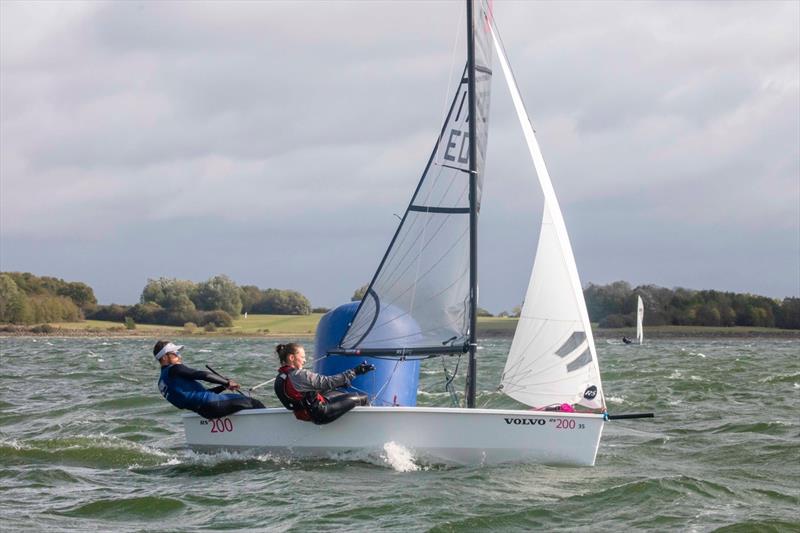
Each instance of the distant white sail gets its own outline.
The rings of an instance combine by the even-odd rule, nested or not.
[[[492,34],[496,51],[520,121],[544,196],[544,210],[536,257],[521,314],[501,381],[501,388],[504,393],[521,402],[534,407],[565,403],[583,405],[594,408],[605,407],[601,381],[593,337],[575,261],[563,218],[542,154],[503,49],[493,27]]]
[[[643,319],[644,309],[643,302],[641,296],[638,296],[637,311],[637,339],[639,344],[643,344]]]

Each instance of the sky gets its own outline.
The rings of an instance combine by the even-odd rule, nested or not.
[[[317,307],[348,302],[354,290],[371,279],[428,159],[465,56],[463,2],[4,2],[0,3],[0,269],[88,282],[101,303],[135,303],[149,278],[167,277],[200,281],[224,273],[240,284],[299,290]],[[494,2],[496,21],[560,201],[583,283],[627,282],[753,293],[774,297],[800,296],[800,2]],[[521,304],[535,254],[542,198],[499,65],[495,62],[492,106],[479,235],[480,306],[496,313]]]

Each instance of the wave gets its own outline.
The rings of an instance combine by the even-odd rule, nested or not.
[[[792,522],[772,519],[773,520],[749,520],[728,525],[712,530],[715,533],[741,533],[764,532],[795,532],[800,531],[800,521],[796,521]]]
[[[659,515],[651,512],[632,515],[630,509],[648,509],[653,507],[654,502],[659,502],[659,507],[679,505],[689,497],[712,501],[727,501],[735,495],[734,491],[724,485],[685,476],[666,478],[642,479],[592,491],[592,483],[585,483],[587,491],[552,502],[537,502],[533,508],[518,510],[518,506],[511,505],[512,511],[504,512],[493,511],[489,514],[447,521],[432,528],[430,532],[444,532],[466,530],[511,530],[516,531],[539,530],[590,530],[619,529],[619,524],[623,523],[630,528],[653,529],[671,529],[677,526],[674,515]],[[600,516],[592,510],[604,509]],[[685,527],[685,521],[679,520]]]
[[[155,465],[161,463],[169,454],[152,447],[102,434],[94,436],[31,440],[24,441],[14,440],[0,440],[0,454],[8,464],[24,465],[33,463],[42,464],[79,466],[102,469],[111,469],[125,467],[134,464],[148,464]]]
[[[164,497],[146,496],[142,497],[111,499],[103,499],[84,504],[65,510],[57,511],[57,514],[70,517],[102,519],[114,521],[125,521],[131,519],[152,521],[161,520],[173,514],[178,513],[186,508],[186,504],[176,499]]]
[[[144,474],[166,470],[182,474],[207,475],[219,475],[244,470],[250,470],[256,465],[273,466],[283,469],[287,467],[297,468],[305,471],[332,464],[338,465],[342,463],[363,463],[393,470],[397,472],[412,472],[428,470],[440,466],[435,464],[426,462],[414,456],[412,451],[394,442],[386,442],[382,449],[373,451],[359,450],[343,452],[331,452],[325,457],[303,457],[281,454],[266,453],[255,450],[234,452],[222,451],[211,453],[202,453],[185,450],[156,465],[130,465],[128,469],[135,472]]]
[[[377,451],[357,450],[342,452],[332,453],[328,455],[329,459],[339,462],[360,462],[391,469],[397,472],[413,472],[430,469],[435,465],[426,463],[415,457],[413,451],[394,441],[391,441],[384,444],[381,450]]]
[[[793,373],[786,373],[769,376],[762,378],[757,381],[760,383],[794,383],[800,380],[800,373],[795,372]]]
[[[98,408],[112,408],[116,409],[133,408],[149,406],[160,406],[164,404],[163,399],[153,394],[149,395],[135,395],[124,397],[119,397],[101,400],[91,404],[91,407]]]
[[[769,421],[767,422],[743,423],[729,423],[707,430],[713,433],[755,433],[773,435],[781,435],[785,433],[787,428],[792,425],[781,421]]]

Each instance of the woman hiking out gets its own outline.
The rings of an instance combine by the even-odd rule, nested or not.
[[[363,362],[354,368],[332,376],[321,375],[302,368],[305,362],[305,351],[302,345],[294,343],[276,345],[276,352],[281,364],[274,385],[276,395],[284,406],[293,412],[297,420],[310,421],[319,425],[330,423],[355,407],[369,404],[366,395],[335,390],[339,387],[347,387],[355,377],[374,370],[374,366]]]
[[[153,354],[160,365],[158,387],[165,399],[178,408],[191,410],[208,419],[220,418],[244,409],[264,408],[264,406],[259,400],[239,394],[220,394],[226,389],[237,391],[240,387],[238,383],[206,371],[193,369],[183,364],[180,352],[185,347],[168,341],[160,340],[154,345]],[[208,389],[199,382],[204,381],[219,386]]]

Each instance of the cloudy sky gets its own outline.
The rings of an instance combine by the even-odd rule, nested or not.
[[[464,65],[463,2],[4,2],[0,3],[0,268],[89,282],[102,303],[135,303],[147,279],[162,276],[201,281],[223,272],[240,284],[301,290],[318,307],[347,301],[354,289],[370,279],[418,180],[441,124],[452,80]],[[497,0],[495,16],[562,205],[583,283],[627,282],[739,291],[779,297],[800,295],[800,2],[508,2]],[[500,70],[496,65],[481,225],[481,305],[496,313],[521,303],[535,249],[541,198]]]

